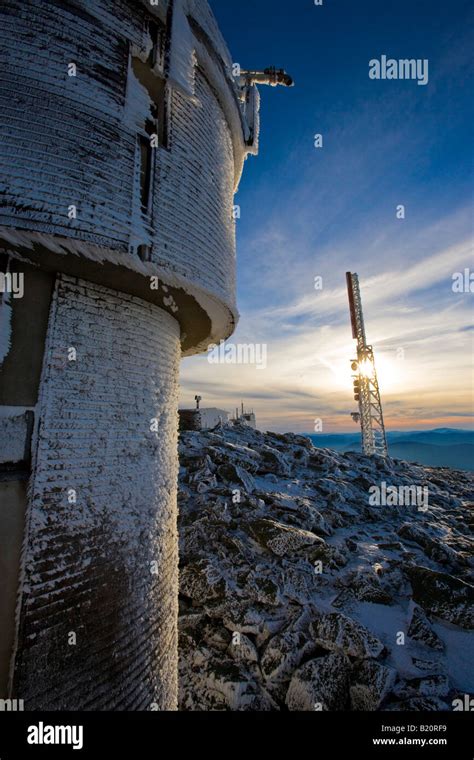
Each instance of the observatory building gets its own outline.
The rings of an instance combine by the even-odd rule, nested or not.
[[[236,325],[234,196],[247,154],[257,152],[259,101],[254,79],[234,79],[232,61],[206,0],[9,0],[0,6],[1,84],[0,347],[0,698],[24,700],[25,710],[157,710],[177,707],[177,488],[178,372],[181,359],[228,338]]]

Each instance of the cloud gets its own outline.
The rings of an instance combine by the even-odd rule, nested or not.
[[[461,210],[435,224],[417,232],[411,241],[414,250],[420,242],[433,252],[420,260],[403,260],[402,251],[390,251],[390,255],[379,259],[375,273],[361,280],[368,335],[375,346],[387,416],[415,426],[420,419],[448,419],[450,409],[460,420],[469,418],[470,362],[473,335],[466,329],[472,321],[472,294],[453,294],[452,274],[469,262],[469,242],[463,239],[443,249],[438,249],[439,227],[450,227],[452,239],[464,232],[466,210]],[[347,297],[343,270],[339,272],[340,286],[325,288],[322,292],[311,290],[312,281],[298,300],[291,301],[292,288],[280,295],[282,302],[277,307],[269,303],[246,311],[231,343],[254,341],[268,344],[268,367],[264,372],[252,366],[210,366],[205,356],[185,360],[182,374],[183,404],[190,404],[198,390],[208,403],[231,410],[242,400],[254,407],[264,427],[310,431],[317,417],[325,420],[329,429],[350,429],[349,411],[353,408],[349,362],[354,350],[349,324]],[[354,240],[347,240],[346,256],[349,261]]]

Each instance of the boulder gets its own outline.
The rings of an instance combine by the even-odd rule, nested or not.
[[[292,677],[285,700],[287,706],[290,711],[341,711],[345,709],[348,701],[350,670],[351,670],[350,662],[346,656],[337,652],[326,656],[311,660],[298,669]]]
[[[378,657],[384,649],[384,645],[363,625],[339,612],[335,612],[321,615],[319,619],[311,624],[311,631],[314,642],[325,649],[332,651],[340,651],[349,656],[365,659]]]
[[[364,570],[359,570],[351,574],[345,583],[359,601],[363,601],[385,605],[390,605],[393,601],[392,597],[380,580],[378,576],[372,568],[368,568]]]
[[[257,603],[264,606],[268,605],[274,607],[281,604],[282,596],[282,588],[284,583],[284,579],[277,570],[272,574],[267,570],[260,570],[260,572],[255,571],[251,571],[247,577],[245,583],[242,588],[242,592],[241,596],[253,603]]]
[[[181,709],[214,711],[218,710],[243,711],[256,711],[261,712],[279,709],[277,705],[272,699],[268,693],[258,682],[254,672],[229,657],[214,658],[210,653],[203,653],[200,666],[196,661],[195,669],[198,675],[195,681],[197,687],[193,691],[188,687],[182,688],[180,698]],[[186,667],[181,670],[182,675],[181,682],[186,678]]]
[[[400,681],[394,689],[394,693],[400,698],[405,699],[415,697],[440,697],[447,696],[450,690],[450,686],[448,678],[444,675],[429,675],[431,676]]]
[[[461,627],[468,629],[474,629],[474,587],[451,575],[435,571],[425,567],[415,566],[408,566],[405,571],[410,580],[413,591],[413,599],[425,610],[442,619]]]
[[[438,651],[444,651],[444,644],[434,631],[424,611],[419,607],[415,607],[410,625],[408,631],[408,636],[415,641],[423,645]]]
[[[449,546],[438,537],[436,539],[425,529],[412,522],[403,524],[398,532],[399,536],[417,544],[422,547],[426,556],[433,560],[449,566],[456,566],[462,558]]]
[[[282,557],[293,554],[304,547],[316,545],[321,546],[325,546],[324,540],[307,531],[285,525],[272,519],[260,518],[252,520],[248,524],[248,529],[253,538],[262,546],[268,549],[279,557]]]
[[[286,456],[276,449],[268,445],[264,444],[260,449],[260,454],[263,460],[259,470],[263,473],[270,472],[285,476],[289,475],[291,471],[291,464]]]
[[[308,638],[303,631],[287,630],[270,639],[264,651],[260,662],[262,673],[266,681],[268,690],[279,698],[284,698],[291,676],[300,664],[303,658],[315,650],[315,646]]]
[[[228,653],[234,661],[244,664],[258,663],[258,651],[254,643],[244,634],[238,633],[236,632],[233,636],[228,648]]]
[[[249,494],[252,494],[256,487],[254,478],[252,476],[247,470],[242,467],[229,463],[221,465],[218,469],[218,474],[221,479],[229,483],[242,486],[245,492]]]
[[[191,599],[196,603],[201,604],[211,599],[222,598],[225,594],[226,584],[219,568],[216,564],[205,559],[203,559],[194,563],[190,563],[183,568],[180,573],[180,593]]]
[[[369,660],[356,665],[353,671],[351,678],[350,694],[351,700],[351,708],[355,711],[375,711],[379,709],[381,705],[390,693],[395,683],[397,675],[397,671],[393,668],[387,667],[375,661]]]

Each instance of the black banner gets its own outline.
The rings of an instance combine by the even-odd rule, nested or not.
[[[16,760],[25,756],[36,757],[141,757],[152,753],[158,757],[171,751],[226,755],[230,750],[243,756],[261,751],[268,757],[269,752],[293,745],[295,753],[311,751],[314,756],[351,752],[366,757],[448,758],[458,760],[473,760],[473,717],[469,712],[447,713],[242,713],[18,713],[0,713],[0,760]]]

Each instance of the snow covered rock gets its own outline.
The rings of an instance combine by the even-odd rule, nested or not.
[[[239,484],[243,486],[245,491],[250,494],[255,490],[255,482],[251,474],[242,467],[230,463],[225,465],[221,465],[218,469],[219,476],[224,480],[230,483]]]
[[[424,467],[395,460],[371,459],[356,453],[341,454],[314,447],[306,437],[261,432],[242,425],[225,426],[210,432],[183,432],[180,443],[180,577],[180,705],[182,710],[448,710],[457,696],[474,693],[472,601],[472,521],[474,478],[470,473]],[[371,506],[368,489],[382,481],[403,486],[430,487],[428,512],[408,507]]]
[[[243,634],[234,634],[231,644],[229,644],[228,653],[237,663],[258,663],[259,658],[257,649],[255,645],[251,640],[251,639]]]
[[[291,465],[287,457],[275,448],[265,445],[260,449],[264,463],[264,467],[267,472],[288,475],[291,471]]]
[[[421,608],[415,607],[413,615],[408,632],[409,637],[416,641],[420,642],[426,646],[436,650],[443,651],[444,645],[433,629],[426,615]]]
[[[427,530],[413,524],[406,523],[399,529],[399,535],[419,545],[423,548],[426,555],[433,560],[437,561],[446,566],[456,568],[461,563],[465,561],[463,556],[459,554],[443,541],[441,536],[432,537]]]
[[[394,689],[394,693],[398,696],[405,698],[422,696],[431,697],[440,697],[447,696],[450,690],[448,678],[444,675],[434,675],[423,678],[417,678],[398,683]]]
[[[313,642],[309,640],[306,632],[300,629],[288,629],[272,638],[264,648],[260,663],[261,668],[267,687],[271,694],[283,700],[285,696],[291,677],[301,662],[303,658],[315,653],[316,648]]]
[[[448,574],[434,571],[426,567],[414,566],[406,569],[407,574],[410,579],[413,589],[413,599],[426,610],[440,618],[459,626],[469,629],[474,629],[474,590],[473,586]]]
[[[279,557],[283,557],[296,552],[302,548],[316,544],[321,548],[325,545],[323,539],[319,538],[310,532],[287,526],[273,520],[260,518],[249,523],[249,527],[251,534],[257,542],[270,550]]]
[[[377,711],[382,703],[390,693],[395,683],[397,675],[396,670],[382,665],[376,661],[370,660],[366,660],[355,667],[351,679],[350,693],[352,710],[363,711]]]
[[[350,668],[350,660],[342,654],[333,653],[310,661],[305,664],[294,673],[286,697],[286,705],[290,711],[329,711],[344,710],[348,699]]]
[[[201,559],[198,563],[189,563],[181,572],[180,577],[180,593],[198,603],[217,598],[222,598],[225,593],[225,581],[216,565]]]
[[[385,646],[362,625],[338,612],[323,615],[310,626],[315,643],[328,650],[340,651],[347,655],[358,658],[377,658],[382,652]]]

